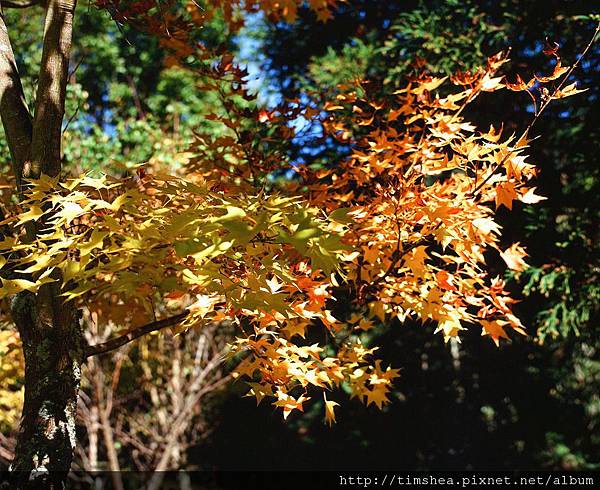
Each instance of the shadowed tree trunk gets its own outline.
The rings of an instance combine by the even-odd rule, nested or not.
[[[25,398],[22,418],[15,456],[11,469],[14,473],[14,482],[24,488],[61,488],[71,464],[76,440],[75,433],[75,422],[81,365],[83,357],[83,340],[77,312],[68,304],[63,303],[59,295],[59,287],[53,283],[44,285],[37,294],[21,293],[13,300],[12,314],[22,339],[25,362]]]
[[[81,367],[84,357],[84,342],[81,330],[79,312],[61,297],[61,277],[53,274],[55,282],[43,285],[37,293],[23,292],[14,297],[11,304],[11,313],[22,339],[25,362],[25,397],[20,430],[14,460],[11,466],[13,486],[17,488],[48,489],[62,488],[71,464],[75,442],[75,420]],[[38,178],[42,175],[59,176],[61,169],[61,139],[73,22],[76,0],[45,0],[44,7],[46,12],[41,69],[39,74],[34,117],[29,114],[4,18],[0,13],[0,113],[11,153],[18,192],[21,196],[27,179]],[[28,240],[34,241],[44,226],[30,224],[27,229]]]

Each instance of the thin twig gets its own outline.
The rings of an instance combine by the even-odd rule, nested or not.
[[[71,79],[76,73],[82,64],[85,60],[87,56],[87,53],[80,58],[80,59],[77,64],[72,71],[70,71],[68,75],[68,79]]]
[[[64,134],[67,130],[72,121],[73,121],[78,114],[80,109],[81,103],[81,101],[79,101],[76,109],[72,116],[70,117],[65,126],[62,132]]]
[[[526,139],[529,132],[538,120],[540,116],[556,95],[564,85],[573,72],[574,70],[585,56],[593,44],[600,30],[600,22],[599,22],[590,41],[580,56],[566,73],[562,80],[552,93],[542,104],[532,120],[517,140],[517,144]],[[471,197],[475,197],[477,192],[489,181],[504,164],[512,154],[512,152],[508,152],[503,159],[494,166],[490,174],[477,185],[471,193]]]

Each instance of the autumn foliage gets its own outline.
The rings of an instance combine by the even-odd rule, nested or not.
[[[418,73],[403,88],[385,96],[373,95],[367,80],[343,88],[321,107],[304,107],[295,100],[268,111],[259,109],[244,84],[245,73],[229,55],[218,55],[194,44],[186,34],[190,24],[203,22],[212,11],[197,11],[191,1],[182,17],[152,10],[155,2],[99,3],[120,22],[136,22],[155,34],[173,51],[169,61],[204,76],[203,89],[218,92],[223,109],[207,118],[223,128],[220,136],[199,132],[190,148],[174,157],[170,168],[147,161],[126,177],[80,175],[61,179],[44,176],[27,182],[19,205],[6,203],[4,225],[14,230],[0,242],[1,298],[7,298],[24,290],[35,292],[45,283],[60,281],[63,298],[88,311],[101,324],[113,323],[127,333],[150,321],[178,315],[175,332],[226,322],[235,324],[237,333],[230,347],[230,358],[236,361],[234,376],[244,381],[258,404],[266,398],[287,416],[314,397],[324,398],[326,421],[335,422],[334,388],[345,386],[354,398],[381,408],[399,371],[376,360],[376,348],[362,345],[359,334],[397,320],[416,319],[440,332],[446,341],[458,337],[463,329],[478,328],[497,345],[514,332],[525,335],[525,327],[511,309],[515,302],[501,277],[490,272],[490,259],[499,254],[511,270],[522,271],[527,253],[519,243],[504,243],[495,215],[501,206],[512,211],[516,203],[533,204],[540,200],[533,182],[537,169],[527,156],[530,127],[517,134],[506,134],[501,121],[489,128],[479,128],[465,117],[465,108],[479,97],[500,90],[531,92],[535,84],[560,83],[556,89],[541,91],[540,110],[552,99],[577,93],[574,85],[563,87],[569,68],[561,65],[555,48],[547,52],[558,60],[551,75],[507,81],[499,71],[508,59],[500,53],[475,73],[458,73],[448,79]],[[351,154],[320,169],[295,166],[295,177],[275,184],[270,178],[276,171],[293,167],[282,148],[294,135],[293,122],[300,118],[321,126],[328,136]],[[276,18],[293,21],[301,0],[236,2],[213,0],[206,3],[222,9],[229,24],[236,27],[236,9],[261,10]],[[320,20],[328,20],[335,2],[329,0],[309,1]],[[333,313],[339,291],[350,298],[350,310]],[[320,344],[304,340],[320,328]],[[190,58],[211,62],[195,66]]]

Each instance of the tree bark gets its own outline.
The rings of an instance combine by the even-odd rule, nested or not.
[[[0,114],[10,150],[12,163],[17,186],[17,192],[21,193],[21,181],[25,162],[29,157],[32,135],[32,118],[26,103],[22,85],[4,18],[0,10]]]
[[[64,489],[64,482],[71,465],[76,439],[76,424],[77,402],[84,349],[84,342],[78,312],[69,304],[63,302],[59,295],[59,289],[55,282],[42,286],[37,294],[21,293],[14,298],[11,309],[13,318],[21,335],[25,360],[25,397],[20,431],[18,437],[14,460],[11,468],[13,485],[23,489]]]
[[[61,297],[61,275],[55,275],[56,282],[43,285],[36,294],[22,292],[14,297],[11,306],[11,314],[21,336],[25,361],[25,399],[14,461],[11,467],[11,482],[14,489],[63,489],[71,465],[76,439],[76,411],[85,342],[81,331],[80,314],[73,305]],[[54,176],[60,175],[62,127],[75,6],[77,0],[46,0],[42,59],[36,99],[35,116],[32,120],[23,95],[22,87],[4,19],[0,13],[0,111],[12,157],[18,195],[22,195],[24,179],[38,178],[43,174]],[[28,237],[35,241],[44,225],[28,228]]]
[[[42,60],[37,89],[31,148],[31,167],[24,169],[26,177],[29,173],[32,178],[38,178],[41,173],[53,176],[59,175],[61,170],[61,162],[62,124],[65,108],[65,101],[69,62],[72,40],[73,23],[76,0],[47,0]]]

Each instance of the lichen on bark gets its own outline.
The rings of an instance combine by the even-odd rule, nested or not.
[[[62,488],[65,475],[69,470],[76,441],[76,409],[84,351],[84,341],[78,312],[69,304],[63,302],[58,293],[56,284],[47,284],[36,295],[27,292],[19,294],[12,302],[12,314],[22,339],[26,365],[25,374],[25,397],[21,427],[18,438],[16,457],[11,469],[15,486],[25,489]]]

